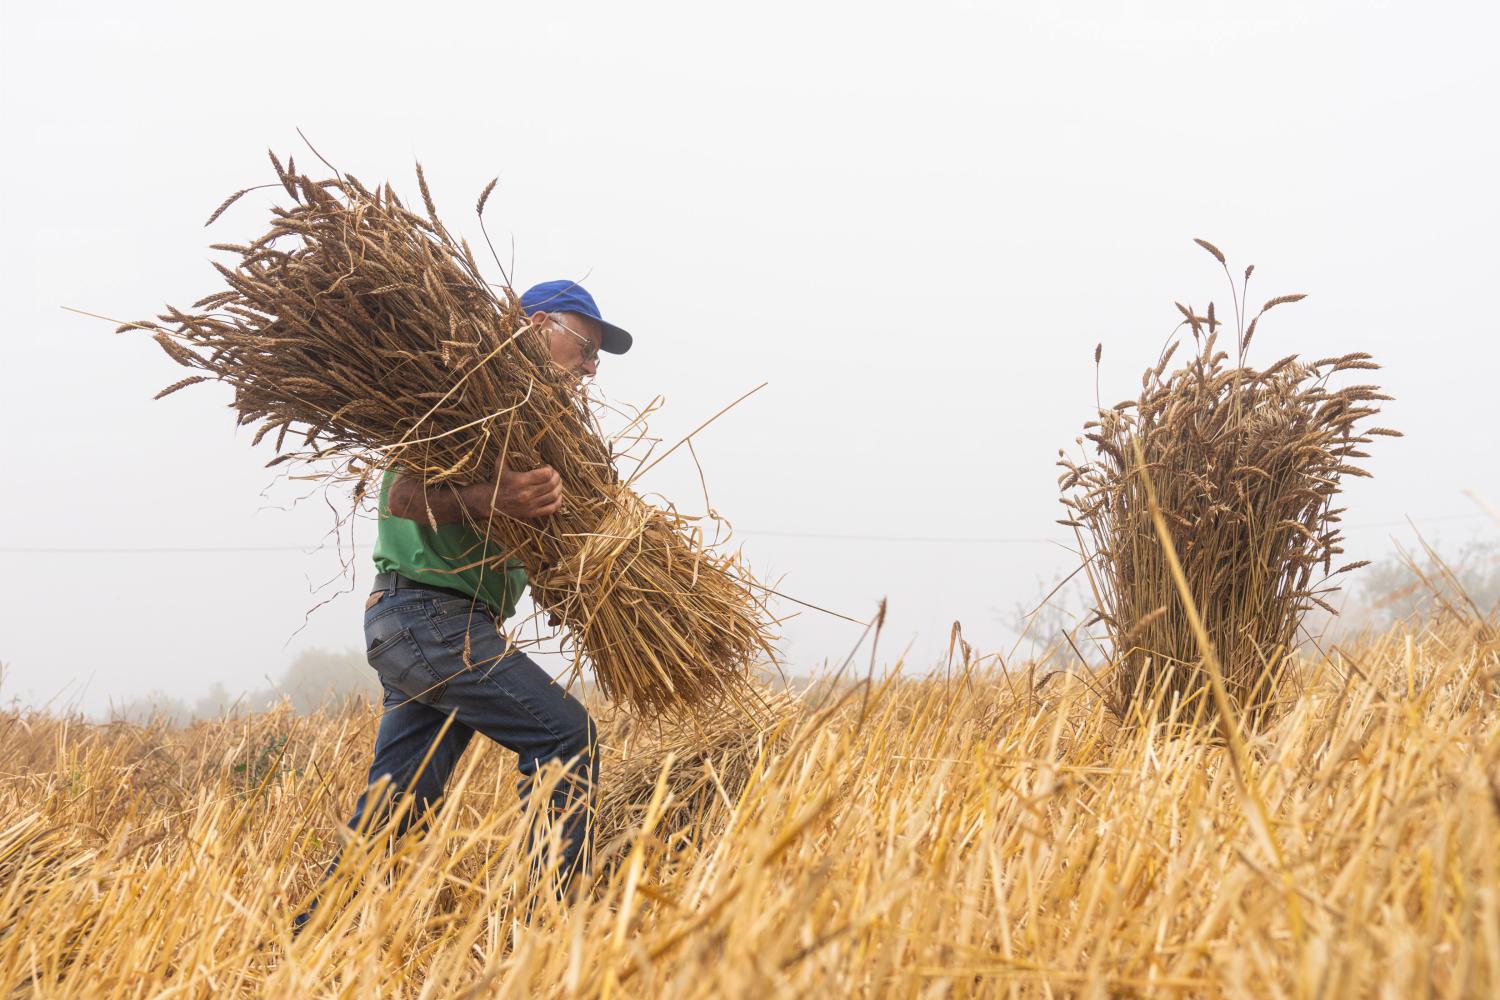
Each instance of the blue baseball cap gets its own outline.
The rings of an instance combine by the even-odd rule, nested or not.
[[[627,331],[604,320],[593,297],[578,283],[568,280],[552,280],[534,285],[521,296],[520,304],[528,315],[538,311],[575,313],[588,317],[600,325],[602,332],[600,350],[617,355],[627,353],[634,340]]]

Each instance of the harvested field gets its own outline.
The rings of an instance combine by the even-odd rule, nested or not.
[[[288,926],[336,844],[342,812],[361,787],[375,711],[306,717],[275,712],[166,731],[15,712],[0,717],[0,990],[11,996],[714,996],[965,995],[1490,996],[1500,987],[1500,723],[1496,646],[1480,623],[1448,621],[1295,662],[1303,695],[1249,741],[1243,774],[1205,722],[1198,733],[1162,723],[1121,728],[1107,705],[1107,678],[1049,677],[1032,689],[977,667],[945,680],[893,679],[843,688],[836,701],[798,706],[783,731],[724,743],[659,782],[640,768],[641,755],[690,749],[676,736],[605,722],[604,827],[614,826],[594,893],[566,912],[548,904],[527,925],[515,908],[526,870],[509,758],[491,746],[473,750],[432,832],[354,865],[348,900],[294,941]],[[709,773],[738,779],[695,801],[689,838],[679,806]]]

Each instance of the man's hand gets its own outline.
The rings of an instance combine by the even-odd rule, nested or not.
[[[548,515],[560,508],[562,496],[560,475],[548,465],[527,472],[503,471],[498,482],[480,483],[458,488],[446,484],[425,490],[421,479],[399,474],[389,491],[388,510],[393,516],[437,524],[482,522],[500,515],[523,519],[537,519]]]
[[[497,483],[476,484],[466,488],[466,499],[473,509],[488,510],[494,513],[522,519],[537,519],[555,512],[562,504],[562,489],[560,475],[548,465],[524,473],[504,469]]]

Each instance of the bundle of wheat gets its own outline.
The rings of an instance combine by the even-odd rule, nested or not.
[[[247,244],[214,245],[239,257],[234,267],[214,264],[229,287],[198,300],[189,312],[170,308],[156,321],[123,327],[148,329],[173,360],[199,372],[164,389],[160,396],[211,378],[233,386],[240,424],[260,423],[255,442],[275,432],[276,460],[321,461],[324,475],[354,475],[358,497],[374,472],[396,466],[433,484],[488,482],[503,468],[554,467],[563,484],[564,507],[540,522],[499,517],[480,527],[494,546],[475,556],[474,565],[499,567],[511,556],[525,563],[537,602],[568,629],[607,696],[650,712],[741,700],[751,662],[771,652],[764,598],[739,558],[709,546],[689,519],[644,501],[620,478],[587,398],[557,365],[509,287],[496,290],[485,281],[466,241],[456,240],[439,219],[419,166],[417,171],[426,217],[406,209],[388,184],[371,191],[347,173],[315,181],[270,157],[292,206],[274,209],[270,229]],[[493,181],[475,205],[481,217]],[[301,450],[282,451],[290,432]],[[221,204],[210,223],[245,191]]]
[[[1237,361],[1218,348],[1219,326],[1212,303],[1204,316],[1178,304],[1198,352],[1184,367],[1166,372],[1178,340],[1143,374],[1141,396],[1104,409],[1084,428],[1095,455],[1079,464],[1063,456],[1061,486],[1070,515],[1060,523],[1076,528],[1098,604],[1094,619],[1106,625],[1116,662],[1114,708],[1124,717],[1134,705],[1154,705],[1165,715],[1193,697],[1206,699],[1210,680],[1198,667],[1216,654],[1231,705],[1259,720],[1277,703],[1286,662],[1305,612],[1314,606],[1334,611],[1324,598],[1336,588],[1330,578],[1364,565],[1355,562],[1333,570],[1333,559],[1342,552],[1341,514],[1333,505],[1343,477],[1369,474],[1351,463],[1368,455],[1361,449],[1376,436],[1400,436],[1388,427],[1355,428],[1379,411],[1373,403],[1390,398],[1368,383],[1334,390],[1328,382],[1336,373],[1378,369],[1365,352],[1302,363],[1292,354],[1259,371],[1243,361],[1259,320],[1268,309],[1304,298],[1299,294],[1271,298],[1245,326],[1242,305],[1252,266],[1235,293]],[[1203,649],[1171,564],[1174,555],[1211,647]],[[1164,522],[1174,552],[1166,551],[1152,506]],[[1224,266],[1225,258],[1213,245],[1198,240]]]
[[[783,746],[802,713],[802,699],[786,691],[757,690],[752,703],[665,724],[622,712],[602,722],[600,740],[604,755],[604,779],[597,807],[597,841],[606,860],[614,846],[638,833],[659,785],[665,782],[665,797],[654,814],[651,832],[670,845],[693,843],[701,846],[716,824],[733,811],[752,776],[772,752]]]

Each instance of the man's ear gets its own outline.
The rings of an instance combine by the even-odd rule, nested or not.
[[[547,322],[550,317],[548,313],[542,310],[538,310],[531,313],[528,318],[529,325],[535,328],[539,328]]]

